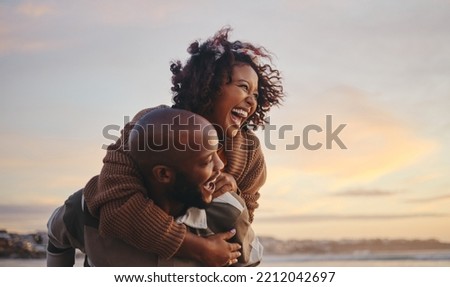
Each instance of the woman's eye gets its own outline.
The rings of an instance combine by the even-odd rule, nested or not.
[[[259,94],[257,93],[254,94],[255,99],[259,97]]]
[[[244,85],[241,85],[241,87],[244,91],[248,92],[248,86]]]

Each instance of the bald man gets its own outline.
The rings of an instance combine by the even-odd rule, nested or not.
[[[215,183],[224,165],[217,155],[218,139],[216,130],[206,119],[189,111],[173,109],[156,109],[144,115],[135,125],[129,135],[129,153],[141,171],[142,178],[147,188],[143,195],[149,198],[164,211],[175,218],[179,223],[183,223],[194,233],[201,236],[220,236],[225,240],[232,239],[235,243],[224,244],[223,248],[231,248],[232,254],[228,265],[241,266],[250,266],[259,264],[262,256],[262,247],[250,226],[248,213],[244,202],[237,194],[229,192],[214,199]],[[84,206],[82,189],[71,196],[64,205],[55,210],[48,223],[49,244],[47,254],[47,266],[74,266],[74,250],[79,249],[86,254],[85,266],[199,266],[198,262],[176,258],[164,261],[155,254],[142,252],[118,239],[100,236],[98,229],[99,223]],[[132,202],[121,208],[133,209]],[[135,220],[139,220],[139,210],[134,210],[136,214]]]

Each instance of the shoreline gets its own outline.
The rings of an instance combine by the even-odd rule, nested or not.
[[[450,260],[353,260],[309,261],[296,261],[291,258],[286,260],[282,255],[281,257],[275,256],[270,256],[270,258],[263,259],[262,263],[254,268],[263,267],[450,267]],[[0,267],[46,267],[46,262],[45,257],[41,259],[0,259]],[[83,267],[83,259],[79,260],[76,260],[74,267]]]

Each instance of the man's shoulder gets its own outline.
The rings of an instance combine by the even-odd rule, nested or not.
[[[223,204],[228,205],[233,207],[241,212],[246,208],[245,201],[235,192],[227,192],[213,199],[212,205],[213,204]]]

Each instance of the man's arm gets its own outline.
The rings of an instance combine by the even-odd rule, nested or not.
[[[236,233],[231,241],[240,245],[242,254],[238,259],[237,266],[257,265],[262,260],[262,246],[255,235],[250,223],[249,216],[244,200],[234,192],[228,192],[214,199],[212,203],[206,208],[206,213],[208,225],[208,229],[215,233],[222,232],[231,228],[235,228]]]

